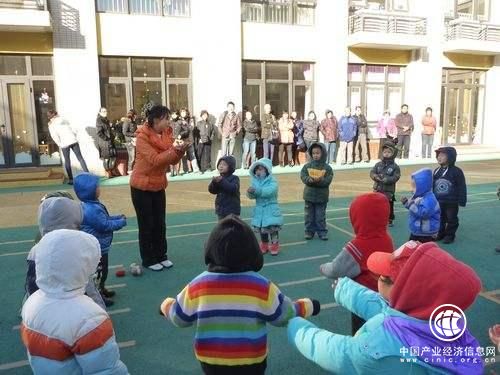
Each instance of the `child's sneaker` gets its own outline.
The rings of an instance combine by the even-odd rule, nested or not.
[[[454,237],[450,236],[445,236],[443,239],[443,243],[446,244],[450,244],[454,242]]]
[[[320,234],[317,236],[321,239],[319,240],[326,241],[328,240],[328,235],[326,234]]]
[[[107,298],[111,298],[111,297],[115,296],[116,292],[114,291],[110,291],[104,287],[100,289],[101,296],[102,295]]]
[[[110,307],[114,305],[114,301],[109,298],[105,297],[102,293],[101,296],[101,297],[106,307]]]
[[[262,254],[266,254],[269,250],[269,243],[267,242],[261,242],[260,245],[260,250]]]
[[[306,232],[304,236],[304,237],[306,240],[310,240],[313,239],[314,235],[313,233],[307,232]]]
[[[272,256],[275,256],[279,254],[279,250],[280,246],[279,243],[272,243],[269,247],[270,252]]]
[[[388,224],[389,227],[393,227],[394,225],[392,220],[390,220]]]
[[[156,272],[161,271],[162,271],[164,267],[163,266],[162,264],[158,263],[147,267],[148,269]]]
[[[159,263],[165,268],[169,269],[169,268],[173,267],[173,262],[171,262],[170,260],[166,260]]]

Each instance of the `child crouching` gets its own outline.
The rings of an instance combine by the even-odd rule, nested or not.
[[[270,251],[271,255],[278,255],[279,251],[279,232],[283,223],[283,217],[280,211],[277,200],[278,192],[278,183],[272,174],[272,163],[270,159],[264,158],[254,162],[250,169],[251,185],[247,191],[248,198],[256,200],[256,205],[253,212],[252,225],[255,231],[260,234],[261,241],[260,250],[264,254]]]
[[[205,247],[205,263],[209,268],[190,282],[178,295],[176,299],[170,298],[165,299],[160,308],[161,314],[167,317],[178,327],[186,327],[194,324],[197,328],[194,343],[195,354],[205,374],[264,374],[267,364],[267,334],[266,323],[278,326],[285,326],[290,319],[297,316],[305,317],[318,314],[320,310],[319,301],[304,299],[293,302],[280,291],[277,286],[259,274],[263,264],[263,257],[256,238],[250,227],[236,216],[230,215],[219,222],[210,235]]]

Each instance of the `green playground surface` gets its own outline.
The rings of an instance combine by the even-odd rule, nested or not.
[[[172,269],[157,273],[145,271],[142,277],[134,277],[129,274],[122,278],[117,278],[114,273],[117,267],[139,261],[136,219],[130,218],[128,227],[116,233],[110,255],[111,272],[108,281],[109,288],[116,291],[115,305],[109,309],[118,341],[121,347],[121,358],[132,374],[200,374],[201,370],[192,350],[194,328],[177,328],[158,314],[159,303],[167,296],[174,296],[194,277],[205,270],[203,255],[203,245],[216,220],[213,211],[194,211],[167,215],[168,253],[175,265]],[[329,241],[325,242],[316,239],[306,242],[303,238],[303,202],[281,205],[286,221],[280,236],[282,248],[278,257],[266,256],[262,274],[276,283],[285,294],[292,298],[309,297],[319,299],[323,308],[319,316],[310,319],[318,326],[340,334],[350,334],[350,313],[335,304],[329,281],[321,277],[318,270],[321,263],[328,261],[339,252],[351,236],[352,229],[348,217],[348,208],[352,198],[332,198],[328,208]],[[483,347],[493,346],[488,339],[488,327],[500,322],[500,300],[499,255],[493,250],[500,242],[500,202],[495,195],[497,184],[469,185],[469,205],[460,211],[460,226],[455,244],[441,246],[459,259],[473,267],[483,282],[483,293],[466,313],[469,328]],[[25,259],[38,228],[31,226],[6,229],[0,229],[0,261],[2,265],[0,276],[1,293],[0,298],[0,371],[11,374],[31,374],[19,332],[20,319],[18,315],[24,292],[23,288],[26,269]],[[269,326],[269,343],[268,374],[320,374],[327,373],[297,353],[287,342],[286,329]],[[408,239],[406,213],[401,204],[397,204],[395,227],[389,228],[397,247]],[[487,366],[487,371],[500,371],[499,363]],[[250,218],[251,209],[246,207],[241,214],[244,219]]]

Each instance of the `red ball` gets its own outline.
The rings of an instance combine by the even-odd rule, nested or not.
[[[115,275],[118,277],[124,277],[126,273],[127,272],[123,269],[120,269],[116,271]]]

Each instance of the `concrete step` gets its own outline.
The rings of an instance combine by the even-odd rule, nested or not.
[[[57,185],[62,183],[64,179],[64,174],[61,167],[56,167],[52,168],[20,168],[4,170],[0,170],[0,188],[5,188],[47,185]]]

